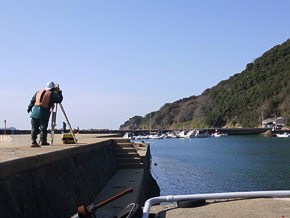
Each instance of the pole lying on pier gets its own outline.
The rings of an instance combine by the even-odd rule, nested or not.
[[[165,202],[172,202],[181,201],[203,199],[207,200],[212,199],[217,199],[238,198],[255,198],[276,197],[283,197],[290,196],[290,191],[286,190],[283,191],[263,191],[243,192],[239,192],[219,193],[203,194],[181,195],[174,195],[162,196],[148,199],[145,203],[143,211],[143,215],[142,218],[148,218],[151,206],[154,204],[157,204]]]
[[[78,208],[78,212],[85,218],[90,217],[91,214],[94,213],[99,208],[109,203],[126,194],[133,191],[133,188],[130,188],[126,190],[106,200],[97,205],[91,205],[88,207],[81,206]]]

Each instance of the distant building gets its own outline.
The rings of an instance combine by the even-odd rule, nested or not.
[[[271,128],[277,130],[281,130],[284,126],[286,122],[286,118],[282,117],[277,117],[279,118],[270,118],[262,121],[262,127],[265,128]]]

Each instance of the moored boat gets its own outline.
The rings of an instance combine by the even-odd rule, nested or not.
[[[126,134],[122,137],[125,138],[132,140],[135,140],[135,135],[134,137],[132,133],[127,133],[129,132],[125,133]]]
[[[228,136],[228,134],[226,133],[222,133],[216,132],[211,135],[214,137],[219,137]]]
[[[203,133],[201,132],[203,131],[197,130],[196,129],[195,137],[197,138],[201,138],[205,137],[205,134]]]
[[[280,134],[276,133],[277,138],[278,137],[282,137],[285,138],[290,137],[290,134],[286,132],[282,133],[278,133]]]

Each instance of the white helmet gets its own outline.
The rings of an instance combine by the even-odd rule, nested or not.
[[[46,90],[50,90],[54,88],[55,86],[54,82],[51,81],[47,83]]]

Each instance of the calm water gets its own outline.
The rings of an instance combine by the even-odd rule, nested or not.
[[[228,137],[214,138],[174,139],[152,140],[146,140],[151,144],[152,164],[152,174],[158,183],[161,189],[161,195],[169,195],[222,192],[241,191],[280,190],[290,190],[290,138],[268,138],[260,136],[226,136]]]

